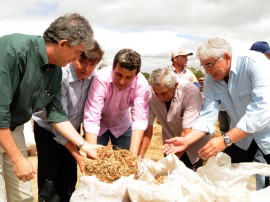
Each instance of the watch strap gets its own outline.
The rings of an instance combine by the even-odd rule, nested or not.
[[[79,149],[81,149],[85,143],[85,139],[83,137],[78,146]]]

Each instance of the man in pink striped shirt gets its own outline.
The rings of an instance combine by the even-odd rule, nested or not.
[[[140,54],[131,49],[121,49],[115,56],[113,63],[113,67],[106,67],[99,70],[93,80],[89,90],[87,99],[84,110],[84,120],[85,138],[89,143],[107,145],[110,139],[112,144],[130,151],[137,155],[138,153],[144,132],[147,127],[148,123],[149,103],[148,105],[149,93],[149,85],[143,74],[140,73],[141,59]]]

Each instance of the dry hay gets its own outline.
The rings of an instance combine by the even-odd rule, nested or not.
[[[169,176],[167,175],[159,175],[155,176],[155,179],[154,184],[155,184],[159,185],[164,183],[165,179]]]
[[[108,183],[112,183],[117,180],[122,176],[128,176],[132,174],[136,174],[137,170],[135,166],[134,165],[134,161],[136,160],[136,156],[132,153],[127,150],[117,148],[119,149],[114,150],[110,147],[103,147],[98,150],[98,159],[95,160],[89,159],[85,162],[85,167],[84,174],[86,175],[90,175],[90,176],[94,175],[101,181]]]
[[[164,156],[162,152],[162,134],[161,136],[162,127],[161,125],[154,122],[153,129],[153,133],[151,141],[149,146],[145,154],[145,157],[147,157],[155,161],[157,161],[163,158],[164,158]]]

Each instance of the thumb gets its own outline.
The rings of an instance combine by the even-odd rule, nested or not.
[[[165,141],[168,143],[173,143],[174,142],[176,138],[174,137],[175,138],[166,139]]]

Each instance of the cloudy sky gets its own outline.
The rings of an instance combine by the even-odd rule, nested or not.
[[[206,0],[11,0],[7,1],[1,0],[0,15],[0,36],[6,34],[15,33],[35,34],[42,35],[44,31],[54,19],[67,13],[77,12],[86,17],[89,21],[95,33],[95,37],[102,46],[105,51],[105,56],[102,62],[110,66],[117,51],[123,48],[131,48],[139,52],[142,57],[142,71],[146,72],[150,72],[154,69],[170,65],[171,50],[177,47],[182,47],[195,52],[199,44],[207,38],[213,36],[219,36],[228,40],[232,45],[235,51],[239,51],[249,49],[253,42],[260,40],[266,41],[270,43],[270,0]],[[199,66],[199,63],[195,56],[190,56],[188,66]]]

